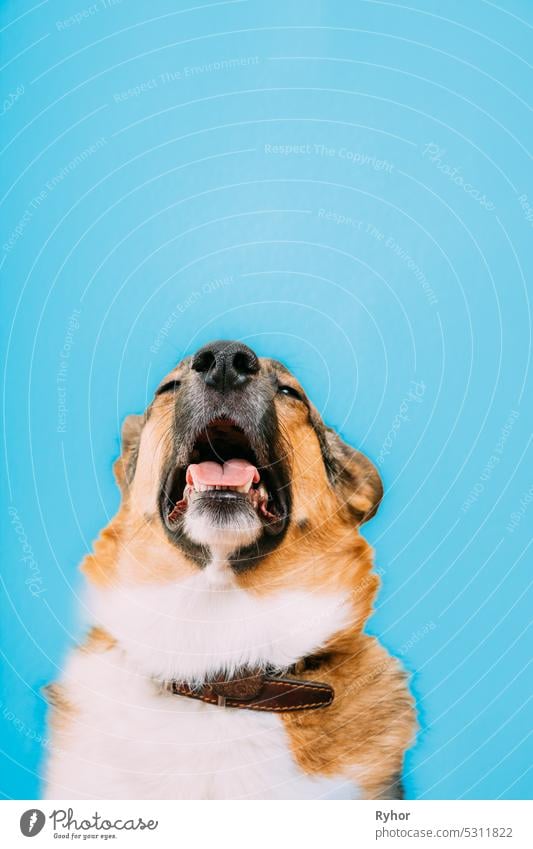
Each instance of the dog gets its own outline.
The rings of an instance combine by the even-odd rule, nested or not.
[[[380,582],[372,567],[372,550],[358,530],[374,514],[382,498],[382,482],[372,463],[326,426],[296,379],[279,361],[259,357],[241,342],[216,341],[181,361],[160,385],[145,414],[126,417],[122,431],[122,451],[113,468],[122,494],[121,507],[81,565],[89,586],[84,604],[92,625],[83,644],[71,651],[58,682],[49,685],[51,747],[45,775],[47,799],[402,799],[401,773],[405,751],[412,744],[416,728],[415,709],[403,668],[374,637],[363,633]]]

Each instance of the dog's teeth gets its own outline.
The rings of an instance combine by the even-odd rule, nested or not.
[[[194,483],[194,487],[191,487],[191,491],[201,492],[217,490],[224,491],[231,491],[248,494],[252,488],[252,481],[250,481],[246,484],[241,486],[211,485],[207,485],[198,483]],[[256,490],[259,494],[263,494],[266,498],[267,493],[262,483]]]

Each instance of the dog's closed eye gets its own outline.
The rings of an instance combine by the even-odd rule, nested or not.
[[[155,395],[156,397],[166,393],[174,391],[180,387],[181,382],[178,380],[172,380],[161,386],[156,390]]]
[[[301,394],[295,389],[291,386],[287,385],[281,385],[277,388],[280,393],[298,400],[302,400]]]

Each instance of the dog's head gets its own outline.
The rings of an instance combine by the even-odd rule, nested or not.
[[[205,346],[182,362],[162,381],[145,415],[127,417],[123,430],[123,450],[115,469],[130,517],[146,523],[197,566],[205,565],[216,551],[222,551],[236,574],[252,570],[278,549],[295,544],[304,536],[324,539],[334,524],[337,532],[350,531],[374,515],[382,495],[381,481],[372,463],[326,427],[295,377],[278,361],[259,358],[250,348],[239,342],[217,341]]]

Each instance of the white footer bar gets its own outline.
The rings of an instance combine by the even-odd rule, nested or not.
[[[532,803],[524,801],[403,801],[399,802],[349,801],[340,802],[186,801],[29,801],[0,801],[0,829],[2,847],[31,846],[35,849],[68,844],[127,847],[186,847],[190,849],[252,849],[357,849],[396,847],[433,847],[509,847],[523,849],[533,847]],[[33,836],[36,843],[28,843]]]

